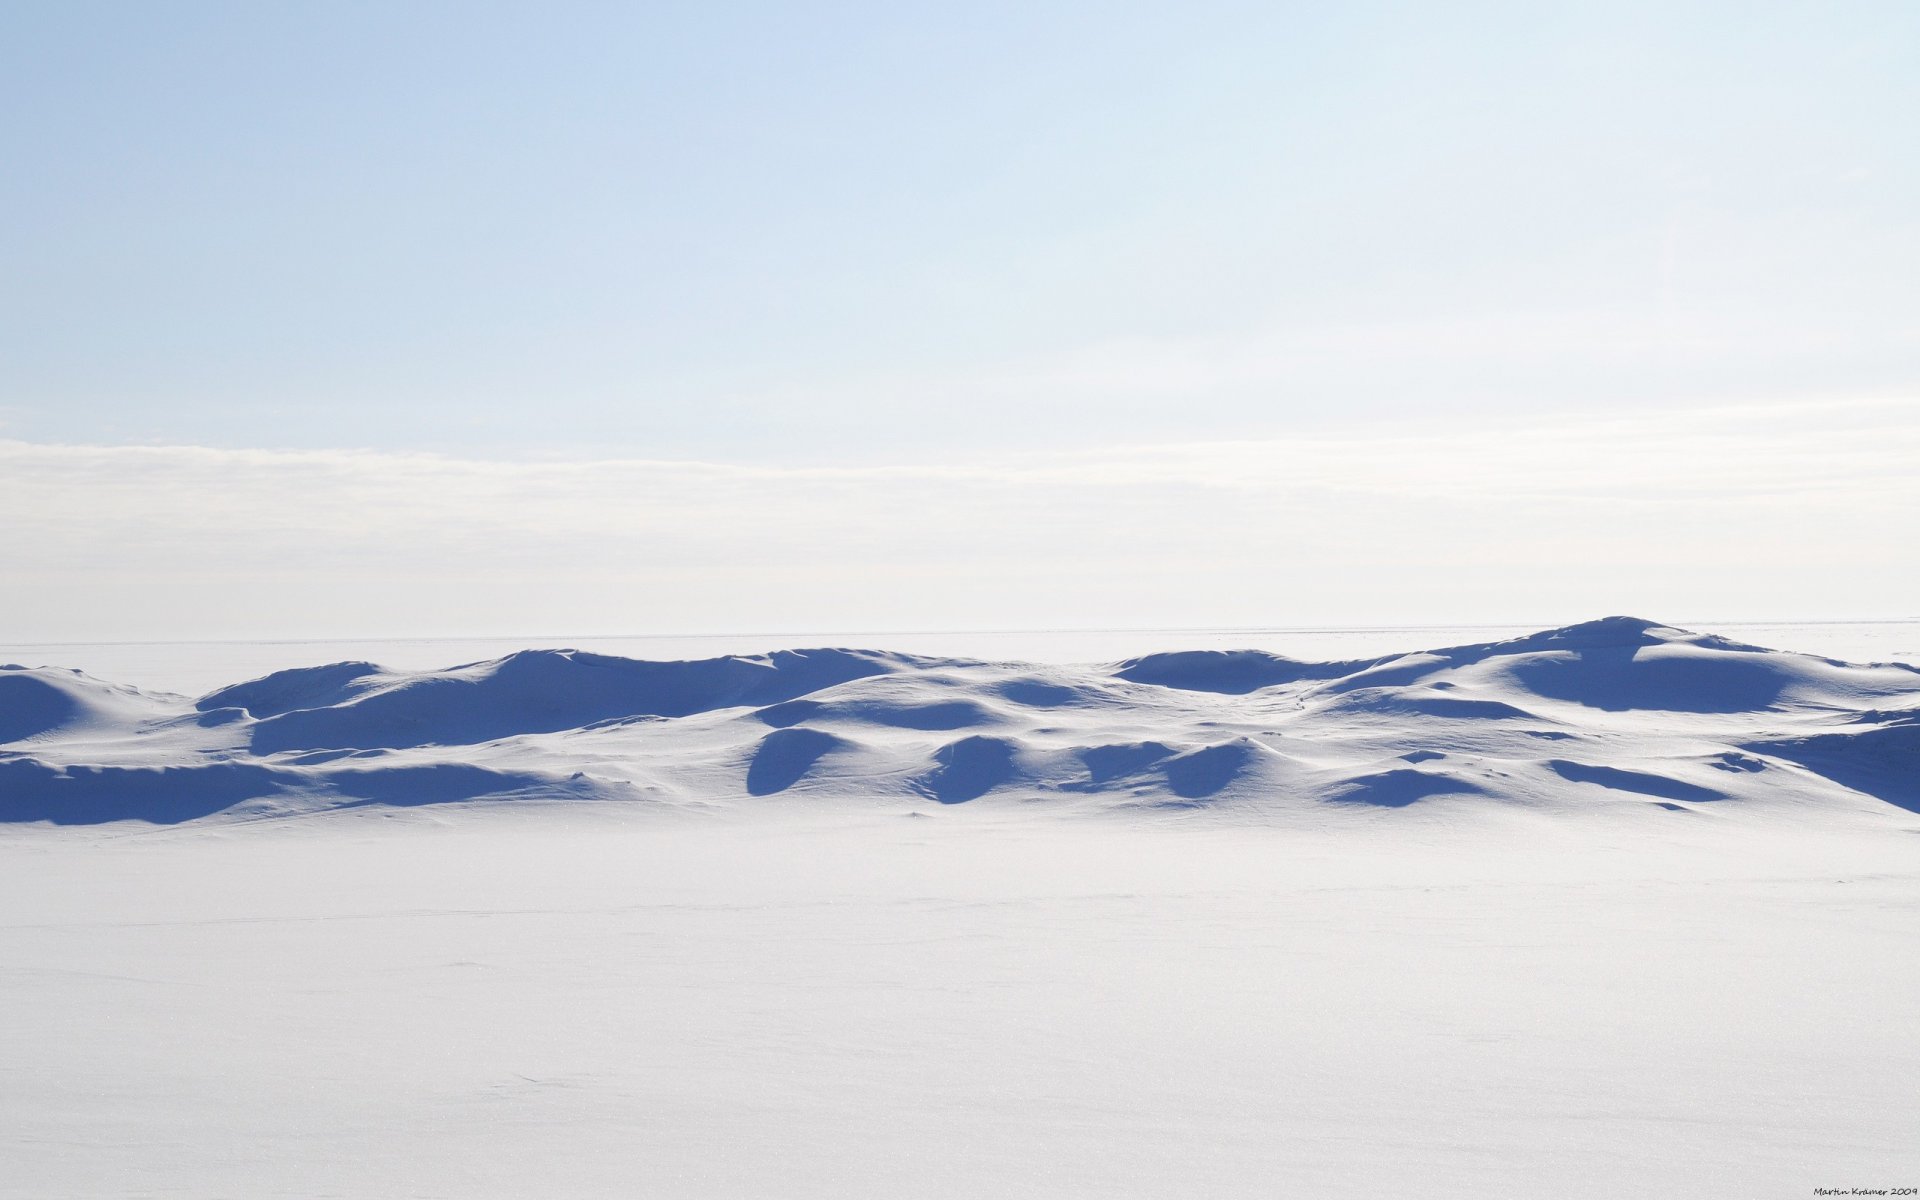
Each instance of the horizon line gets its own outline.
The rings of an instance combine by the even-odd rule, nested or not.
[[[19,648],[51,648],[76,646],[311,645],[362,643],[411,643],[496,642],[526,639],[546,641],[567,638],[607,641],[870,636],[1008,636],[1050,634],[1091,635],[1151,633],[1202,634],[1294,634],[1373,633],[1520,628],[1545,630],[1565,627],[1564,623],[1541,623],[1524,621],[1337,625],[1260,626],[1256,625],[1070,628],[1060,627],[944,629],[871,629],[641,633],[474,634],[232,638],[130,638],[0,642],[0,646]],[[1920,616],[1899,617],[1690,620],[1671,628],[1920,624]]]

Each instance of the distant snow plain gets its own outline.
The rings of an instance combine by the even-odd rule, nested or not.
[[[53,648],[0,677],[0,1195],[1350,1196],[1806,1196],[1816,1189],[1920,1184],[1920,673],[1891,652],[1914,626],[1728,628],[1729,638],[1614,617],[1551,631],[1270,633],[1264,650],[1230,634],[1106,635],[1158,653],[1094,653],[1063,634],[1053,655],[969,653],[918,634],[887,651],[814,650],[679,662],[545,648],[419,661],[445,643],[390,644],[387,666],[287,646]],[[118,655],[135,687],[94,677]]]

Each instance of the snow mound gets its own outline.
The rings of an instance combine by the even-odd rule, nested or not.
[[[289,669],[209,693],[196,702],[195,707],[204,713],[233,707],[254,718],[274,717],[295,710],[335,706],[349,701],[379,685],[382,672],[376,665],[365,662],[343,662],[315,667]]]
[[[795,727],[776,729],[760,741],[753,754],[745,778],[745,789],[752,796],[765,796],[784,791],[801,782],[825,756],[836,751],[852,748],[856,743],[819,730]]]
[[[1388,658],[1323,685],[1326,692],[1415,685],[1452,688],[1477,688],[1499,699],[1531,698],[1611,712],[1749,713],[1802,704],[1855,707],[1864,701],[1911,693],[1920,680],[1920,672],[1902,664],[1861,666],[1752,646],[1634,618],[1612,617],[1499,642],[1469,645]]]
[[[906,659],[869,652],[837,650],[783,651],[761,657],[730,657],[688,662],[648,662],[567,650],[537,650],[424,675],[392,676],[348,699],[278,712],[255,727],[252,748],[259,753],[318,748],[402,748],[426,745],[471,745],[519,735],[548,733],[609,721],[646,717],[682,717],[719,708],[772,704],[844,682],[894,670]]]
[[[169,711],[163,698],[148,696],[134,689],[102,682],[77,671],[0,664],[0,746],[50,737],[134,726],[166,715]]]
[[[914,780],[915,790],[941,804],[956,804],[976,799],[1013,780],[1016,774],[1020,747],[1009,739],[975,734],[942,746],[933,754],[934,766]]]
[[[1307,680],[1331,679],[1350,673],[1366,664],[1341,662],[1329,663],[1305,662],[1258,650],[1232,651],[1198,650],[1151,654],[1123,662],[1112,674],[1127,681],[1183,690],[1238,695]]]
[[[1714,814],[1714,819],[1892,821],[1920,810],[1920,672],[1902,664],[1861,666],[1758,647],[1621,616],[1497,642],[1426,650],[1362,662],[1311,663],[1254,651],[1151,654],[1112,665],[1060,666],[919,658],[868,650],[818,649],[680,662],[651,662],[560,650],[530,651],[438,671],[401,674],[358,661],[279,672],[198,698],[151,696],[68,672],[0,667],[0,821],[190,820],[222,813],[254,817],[330,807],[495,801],[618,799],[705,811],[751,800],[909,807],[1039,804],[1098,814],[1169,808],[1194,819],[1311,825],[1330,821],[1588,817],[1665,819],[1673,811]]]

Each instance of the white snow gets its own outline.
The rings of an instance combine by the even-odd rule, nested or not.
[[[1920,962],[1920,671],[1822,660],[1616,617],[1511,639],[1329,664],[1262,652],[1180,651],[1087,667],[829,650],[665,663],[542,650],[423,673],[352,663],[255,679],[187,700],[36,666],[0,674],[0,1196],[910,1195],[1807,1196],[1816,1186],[1895,1187],[1920,1183],[1920,1035],[1911,1016]]]

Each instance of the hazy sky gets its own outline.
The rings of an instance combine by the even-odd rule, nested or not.
[[[110,4],[55,2],[0,9],[0,489],[10,492],[0,625],[23,637],[547,631],[589,621],[595,631],[1128,622],[1159,624],[1571,618],[1622,608],[1755,617],[1909,615],[1919,583],[1920,473],[1887,456],[1920,429],[1920,5],[1888,4],[968,4]],[[1097,486],[1058,473],[1097,461]],[[446,543],[416,518],[443,511]]]

